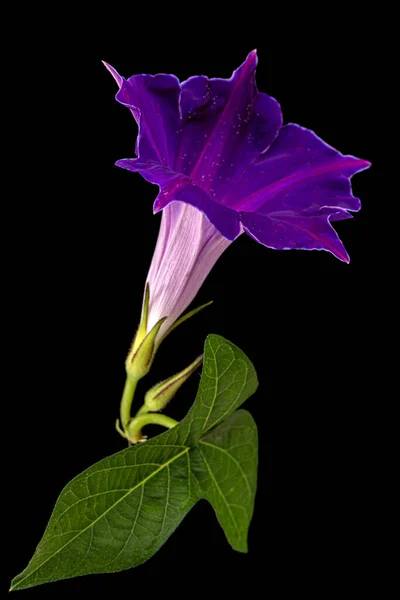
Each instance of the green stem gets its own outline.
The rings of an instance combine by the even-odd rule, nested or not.
[[[128,375],[126,380],[121,402],[120,411],[121,424],[124,430],[127,431],[129,422],[131,418],[131,407],[133,399],[134,394],[138,383],[138,379]]]
[[[141,415],[147,414],[149,412],[149,408],[144,404],[138,411],[135,416],[135,418]]]
[[[172,428],[178,424],[179,422],[167,416],[162,414],[155,413],[139,414],[138,415],[129,422],[128,431],[128,437],[132,443],[136,443],[142,439],[146,439],[141,435],[141,429],[145,426],[149,424],[156,424],[165,427],[169,429]]]

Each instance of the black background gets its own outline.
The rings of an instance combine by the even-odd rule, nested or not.
[[[181,80],[198,73],[227,78],[255,46],[259,49],[258,88],[280,100],[285,121],[307,126],[338,150],[372,161],[374,168],[353,177],[353,191],[364,202],[362,212],[336,226],[352,260],[348,266],[326,252],[272,251],[243,236],[225,252],[199,292],[194,306],[212,299],[214,304],[175,332],[160,349],[152,371],[138,391],[179,370],[200,353],[207,332],[225,335],[247,353],[259,373],[260,389],[245,405],[258,422],[260,441],[259,488],[249,538],[249,555],[239,555],[229,547],[209,505],[201,501],[153,559],[132,571],[65,581],[22,592],[28,597],[110,592],[137,597],[172,590],[179,596],[186,594],[188,579],[200,594],[213,596],[213,590],[250,594],[257,585],[266,594],[292,586],[297,590],[332,589],[348,578],[352,587],[361,571],[360,550],[368,541],[365,500],[369,449],[365,425],[372,417],[365,399],[372,324],[366,319],[379,278],[372,244],[373,212],[379,199],[373,189],[378,179],[381,124],[376,120],[379,77],[375,40],[381,30],[378,17],[308,12],[302,22],[293,14],[265,19],[253,6],[251,18],[235,10],[222,22],[198,6],[189,11],[151,8],[107,13],[101,25],[97,13],[64,12],[24,15],[25,37],[14,22],[13,33],[22,43],[10,89],[17,115],[14,125],[14,190],[8,204],[10,212],[6,268],[10,281],[12,339],[8,353],[13,384],[5,428],[9,430],[9,545],[7,577],[12,578],[26,566],[41,536],[59,492],[68,481],[91,464],[125,446],[113,428],[124,382],[124,359],[139,319],[144,283],[157,236],[160,217],[151,215],[156,188],[136,175],[113,166],[116,159],[133,156],[136,127],[129,111],[114,100],[116,85],[99,61],[109,61],[122,74],[174,72]],[[193,401],[200,376],[194,375],[171,404],[170,416],[181,419]]]

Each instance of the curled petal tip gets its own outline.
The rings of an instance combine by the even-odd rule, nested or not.
[[[258,62],[257,49],[253,49],[248,55],[245,62],[250,65],[255,67],[256,66]]]
[[[349,156],[354,162],[357,166],[357,168],[356,172],[359,172],[368,169],[372,166],[372,163],[367,160],[361,159],[353,156]]]
[[[337,258],[346,264],[349,264],[350,262],[350,258],[348,254],[347,253],[340,256],[336,255]]]
[[[119,74],[111,65],[104,61],[101,61],[105,67],[111,74],[116,82],[119,88],[122,86],[123,79]]]
[[[340,247],[336,248],[333,252],[332,249],[329,250],[333,255],[341,261],[347,264],[351,263],[350,262],[350,257],[343,245],[340,242]]]
[[[362,169],[367,169],[371,167],[372,165],[372,163],[366,160],[361,160],[361,163]]]

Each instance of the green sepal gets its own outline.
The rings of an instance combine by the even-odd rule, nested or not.
[[[205,308],[211,305],[214,301],[210,301],[190,311],[179,318],[170,326],[161,338],[158,343],[159,346],[163,340],[176,328],[181,324]]]
[[[148,313],[149,309],[150,291],[149,285],[150,284],[146,283],[143,305],[141,321],[132,344],[131,353],[135,353],[138,348],[146,336],[147,334]]]
[[[155,353],[155,339],[163,323],[167,320],[167,316],[158,321],[135,350],[135,342],[126,360],[126,369],[127,375],[133,379],[138,380],[144,377],[149,372]]]

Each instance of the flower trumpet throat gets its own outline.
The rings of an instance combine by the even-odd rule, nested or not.
[[[145,396],[144,408],[146,408],[146,411],[155,412],[161,411],[171,400],[182,385],[201,364],[203,360],[203,355],[199,355],[187,368],[167,379],[157,384],[148,391]]]

